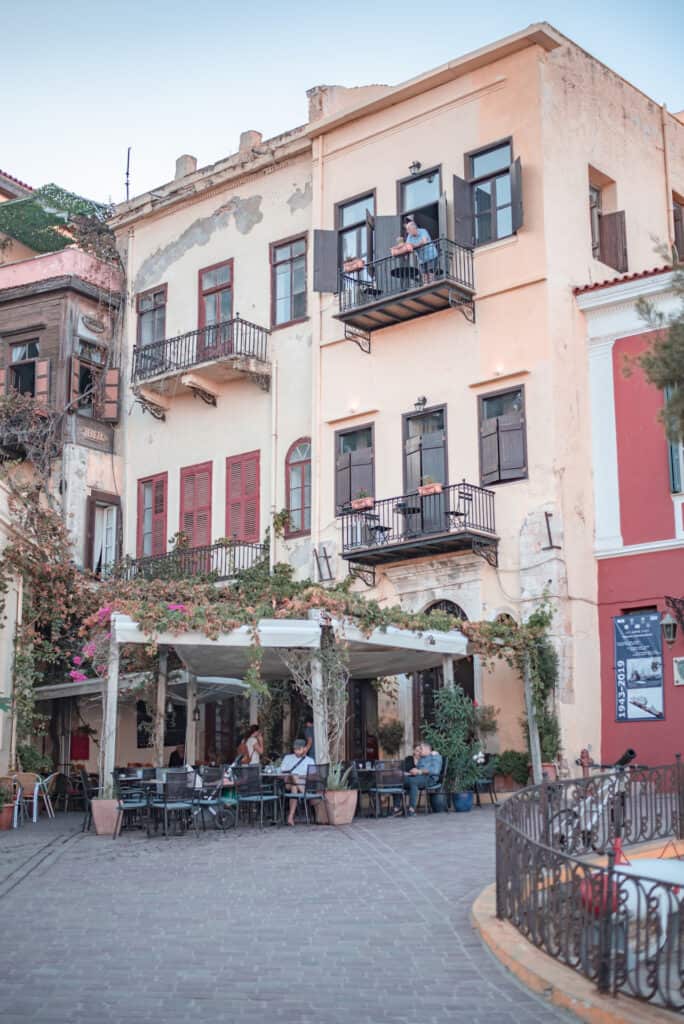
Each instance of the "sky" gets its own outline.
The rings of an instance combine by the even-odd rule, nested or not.
[[[131,197],[173,179],[176,156],[190,152],[202,167],[237,151],[240,131],[255,129],[268,138],[307,121],[306,89],[319,84],[395,84],[544,19],[657,101],[676,111],[684,109],[684,77],[681,73],[682,0],[495,0],[487,5],[457,0],[378,0],[329,2],[256,0],[246,3],[221,0],[26,0],[23,4],[0,0],[0,29],[4,94],[0,112],[0,168],[34,187],[52,181],[95,200],[123,201],[127,147],[131,147]]]

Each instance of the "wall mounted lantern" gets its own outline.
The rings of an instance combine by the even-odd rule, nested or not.
[[[422,412],[425,408],[427,404],[427,399],[424,395],[418,397],[415,402],[414,407],[417,412]]]
[[[668,612],[661,616],[661,626],[666,645],[671,646],[675,643],[678,625],[676,619]]]
[[[422,165],[419,161],[414,160],[409,166],[409,173],[413,176],[417,175],[421,169]]]

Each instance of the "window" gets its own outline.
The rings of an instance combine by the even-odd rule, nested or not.
[[[673,442],[667,439],[668,453],[668,462],[670,481],[670,489],[673,494],[680,494],[684,489],[684,445],[680,442]],[[673,394],[673,386],[666,386],[664,389],[664,398],[667,403]]]
[[[86,566],[98,576],[106,575],[117,560],[119,553],[119,513],[120,501],[118,496],[93,491],[87,500]]]
[[[40,340],[36,338],[31,338],[20,342],[12,343],[9,347],[9,363],[7,371],[2,371],[2,388],[7,381],[9,386],[24,394],[34,397],[40,405],[47,406],[49,397],[49,359],[40,359]]]
[[[306,238],[302,237],[274,244],[270,246],[271,262],[271,318],[272,326],[282,326],[305,318],[307,305],[306,282]]]
[[[399,212],[401,216],[401,229],[404,235],[403,225],[407,216],[413,217],[418,227],[426,229],[429,233],[432,239],[439,238],[442,233],[439,216],[439,202],[441,190],[441,178],[439,168],[435,169],[419,176],[413,176],[398,183],[399,197]]]
[[[136,306],[138,315],[137,336],[138,346],[145,346],[165,340],[165,314],[167,298],[167,286],[163,285],[157,288],[138,294],[136,300]]]
[[[201,547],[211,544],[212,467],[211,461],[181,469],[180,484],[180,530],[186,535],[189,548]]]
[[[229,321],[232,317],[232,296],[233,282],[232,259],[204,269],[199,271],[199,325],[200,329]]]
[[[154,557],[162,555],[166,552],[167,536],[167,495],[168,485],[167,472],[138,481],[138,518],[137,541],[137,557]]]
[[[338,252],[340,265],[346,260],[360,258],[367,262],[373,259],[373,229],[375,210],[375,194],[371,193],[337,205]]]
[[[628,269],[625,216],[624,211],[616,211],[617,195],[617,187],[615,182],[597,169],[589,166],[589,210],[592,257],[622,273]]]
[[[684,263],[684,200],[679,199],[677,196],[673,196],[674,241],[679,263]]]
[[[524,410],[524,388],[518,388],[479,397],[480,463],[481,484],[485,485],[519,479],[527,478],[526,449],[526,436]]]
[[[591,232],[592,256],[600,260],[600,222],[602,199],[601,188],[590,184],[589,191],[589,201]]]
[[[518,229],[514,224],[514,199],[512,187],[512,146],[510,141],[467,155],[475,244],[479,245],[512,235]]]
[[[309,439],[304,438],[297,441],[291,446],[286,459],[286,479],[287,509],[290,515],[286,533],[290,537],[309,533],[311,528],[311,443]]]
[[[113,368],[105,368],[107,354],[105,350],[94,344],[79,340],[77,347],[78,354],[71,357],[70,389],[68,402],[70,411],[101,420],[114,422],[118,421],[119,397],[119,382],[120,370]]]
[[[338,512],[348,507],[352,499],[364,496],[372,496],[374,492],[374,471],[373,428],[371,425],[337,432],[335,443],[336,448],[335,499]]]
[[[258,450],[226,458],[226,537],[249,543],[259,542],[260,472],[260,454]]]

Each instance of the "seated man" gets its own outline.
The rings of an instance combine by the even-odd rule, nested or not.
[[[304,792],[308,767],[315,764],[314,760],[307,755],[307,741],[303,739],[295,739],[293,746],[294,753],[285,756],[280,767],[280,773],[284,776],[286,789],[291,792]],[[294,826],[294,818],[298,802],[296,798],[289,801],[288,825]]]
[[[415,816],[419,790],[429,788],[438,784],[442,766],[442,758],[440,754],[433,751],[431,745],[423,741],[420,745],[420,756],[416,766],[405,774],[405,786],[409,794],[409,807],[408,812],[409,816]],[[395,805],[394,814],[398,815],[402,813],[400,797],[395,797]]]
[[[405,222],[406,243],[411,246],[417,256],[424,284],[431,282],[438,268],[438,252],[437,247],[433,242],[429,233],[425,228],[420,228],[410,216]]]

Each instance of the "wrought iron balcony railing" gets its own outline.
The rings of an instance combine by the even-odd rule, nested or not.
[[[235,357],[241,357],[263,363],[268,363],[269,357],[268,348],[269,330],[236,316],[232,319],[144,346],[136,346],[133,350],[132,381],[137,383],[163,375],[189,369],[211,361]]]
[[[491,556],[495,557],[497,538],[495,525],[494,492],[462,481],[458,484],[443,487],[439,493],[421,495],[418,491],[396,497],[378,500],[366,499],[365,503],[372,507],[360,509],[346,506],[337,513],[341,518],[343,558],[368,564],[418,557],[427,553],[457,549],[461,547],[486,548]]]
[[[129,580],[140,578],[151,579],[174,579],[195,576],[212,576],[219,581],[232,579],[241,571],[252,568],[268,557],[268,547],[260,543],[246,543],[235,541],[227,544],[215,544],[192,548],[183,548],[158,556],[153,556],[123,561],[112,568],[110,575]]]

